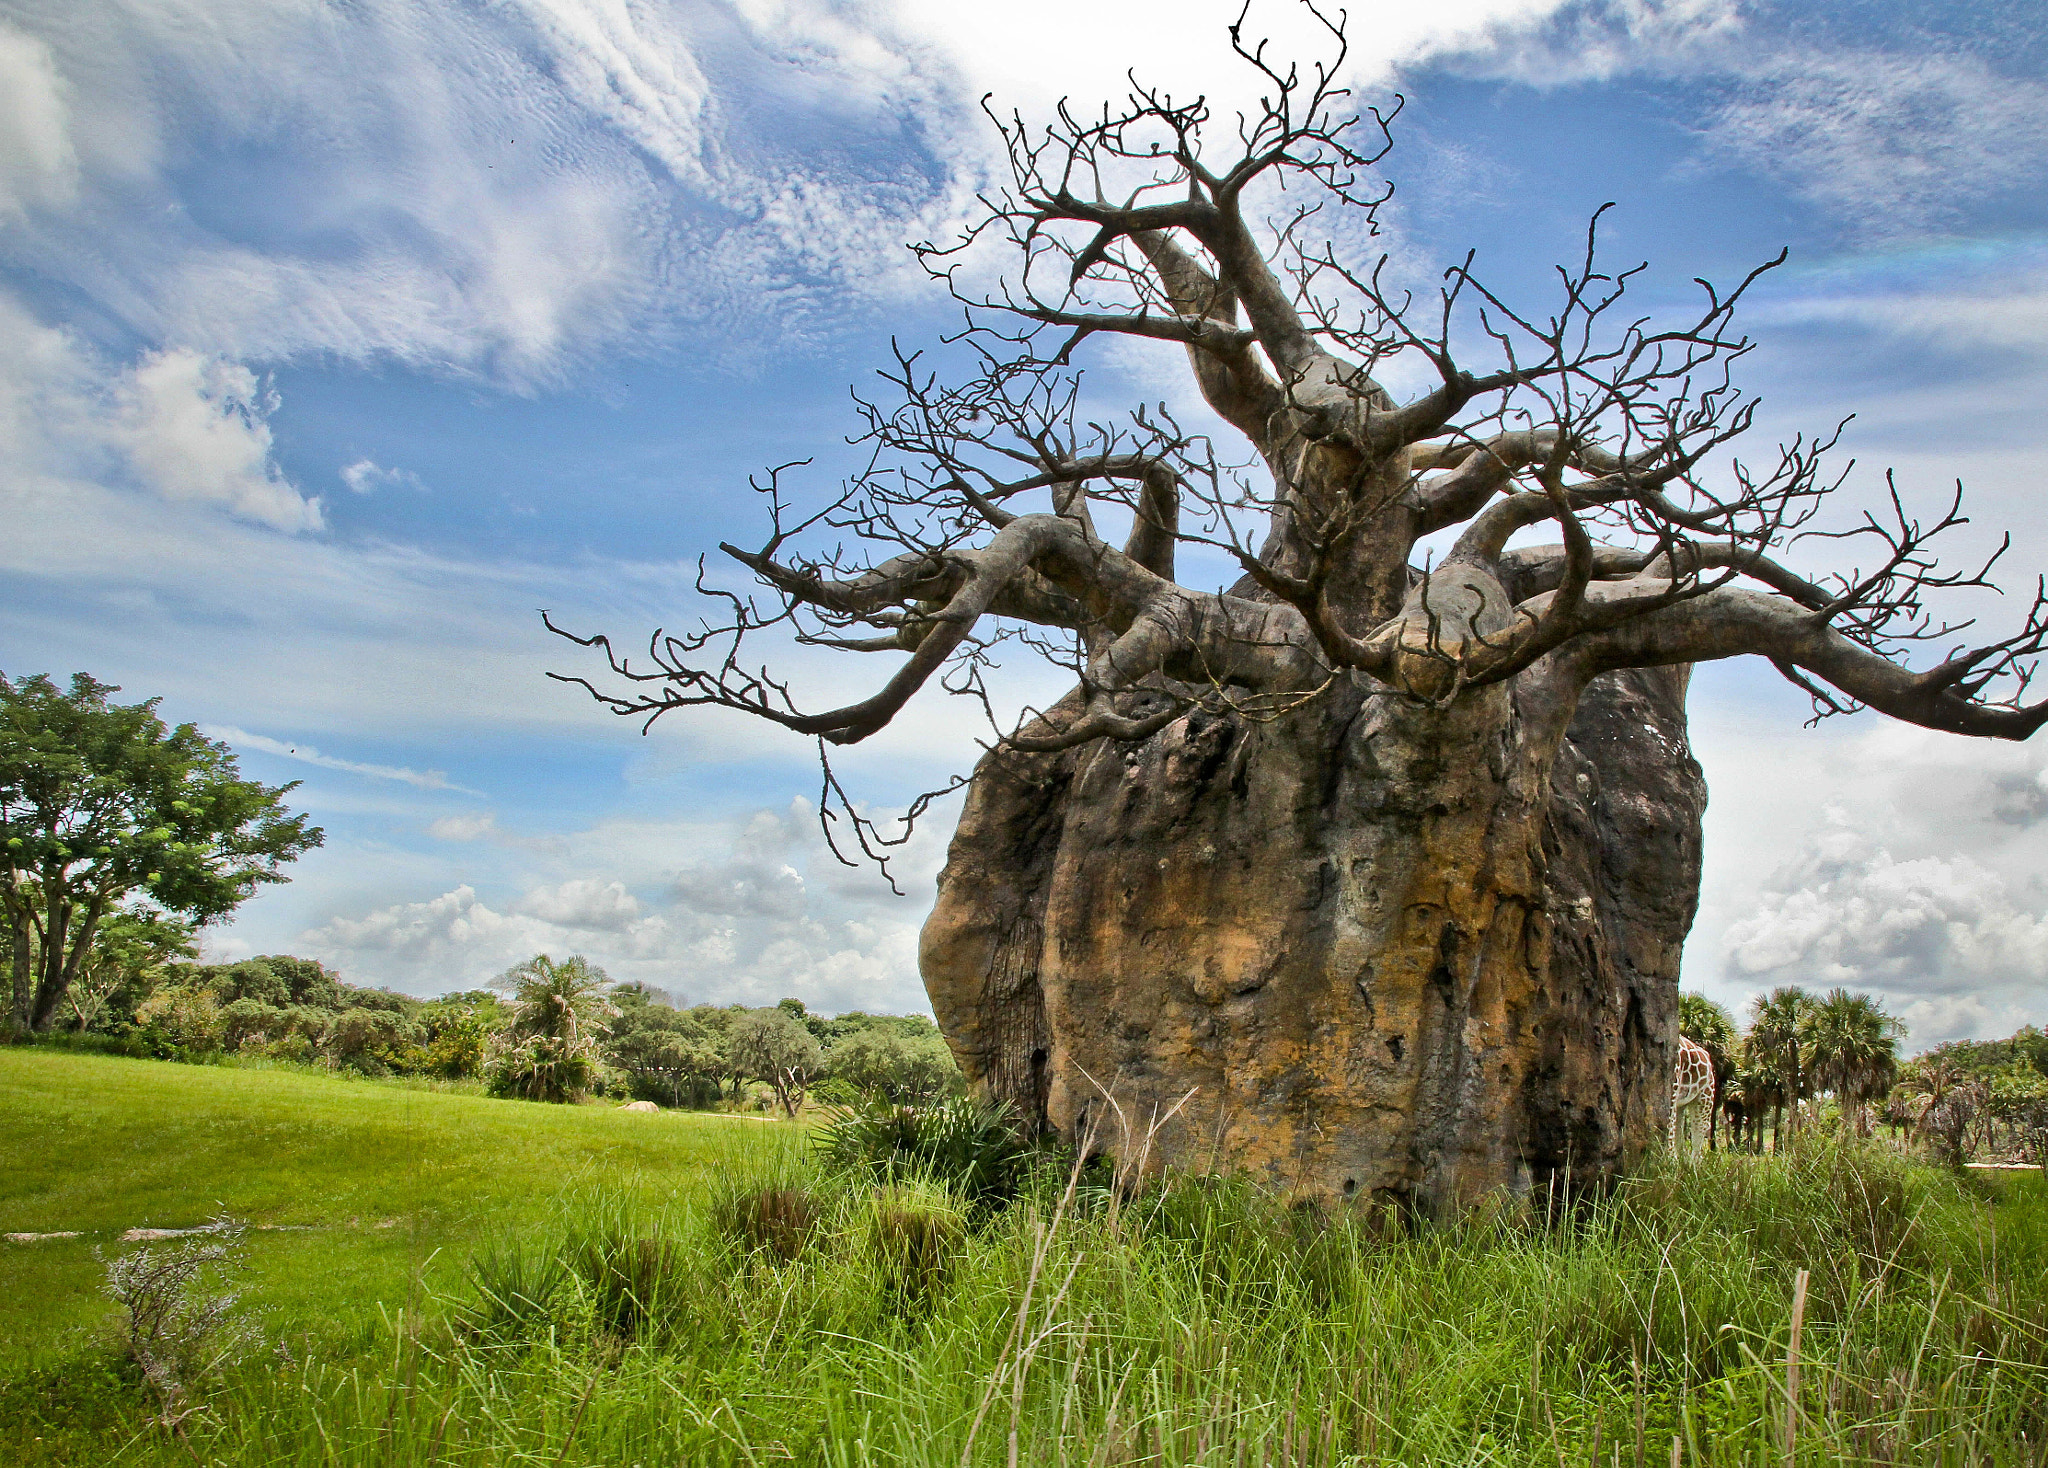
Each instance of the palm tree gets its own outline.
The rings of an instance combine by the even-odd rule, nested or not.
[[[1798,1101],[1808,1094],[1809,1078],[1803,1052],[1802,1021],[1814,1002],[1807,992],[1795,986],[1783,986],[1755,999],[1747,1045],[1751,1062],[1770,1073],[1775,1083],[1774,1146],[1782,1147],[1788,1113],[1796,1121]]]
[[[493,1069],[493,1089],[534,1099],[559,1102],[578,1098],[587,1087],[594,1069],[593,1056],[605,1022],[619,1013],[607,996],[612,986],[607,975],[578,954],[558,963],[542,953],[510,969],[492,983],[492,987],[511,991],[513,1016],[502,1037],[499,1059]]]
[[[1869,996],[1837,987],[1807,1009],[1800,1022],[1799,1031],[1812,1081],[1835,1094],[1845,1117],[1853,1116],[1858,1135],[1868,1135],[1866,1103],[1889,1092],[1898,1071],[1897,1040],[1904,1027]]]
[[[1915,1120],[1910,1140],[1932,1139],[1937,1152],[1952,1165],[1960,1165],[1968,1153],[1968,1134],[1985,1100],[1983,1084],[1951,1056],[1938,1051],[1915,1060],[1900,1078],[1898,1089],[1905,1098],[1904,1110]]]
[[[1707,1052],[1713,1067],[1715,1093],[1709,1111],[1709,1149],[1715,1146],[1718,1120],[1724,1090],[1733,1073],[1738,1033],[1727,1011],[1702,995],[1682,993],[1679,999],[1679,1026],[1681,1034]]]
[[[1784,1096],[1783,1086],[1774,1067],[1759,1061],[1746,1038],[1738,1044],[1734,1060],[1734,1072],[1723,1100],[1732,1117],[1738,1117],[1746,1132],[1751,1150],[1760,1152],[1762,1148],[1762,1122],[1766,1112],[1782,1111]]]

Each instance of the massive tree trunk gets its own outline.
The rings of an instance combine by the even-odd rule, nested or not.
[[[1056,754],[992,753],[978,769],[922,941],[923,974],[939,1021],[972,1080],[1036,1124],[1095,1144],[1128,1165],[1248,1168],[1306,1197],[1376,1197],[1428,1209],[1502,1188],[1518,1193],[1598,1184],[1661,1134],[1668,1109],[1679,955],[1697,903],[1704,782],[1685,745],[1684,669],[1613,672],[1594,681],[1568,714],[1538,705],[1518,683],[1477,691],[1440,710],[1350,684],[1272,723],[1194,712],[1136,746],[1098,742]],[[1148,1145],[1145,1132],[1188,1096]]]
[[[1669,1104],[1679,954],[1696,906],[1704,787],[1684,738],[1685,667],[1707,659],[1765,656],[1827,715],[1865,706],[1929,729],[2023,740],[2048,719],[2020,696],[2048,639],[2048,587],[2013,634],[1915,672],[1903,658],[1937,615],[1922,596],[1989,583],[1936,570],[1929,540],[1964,522],[1957,501],[1931,525],[1905,509],[1859,524],[1875,568],[1806,579],[1769,554],[1819,513],[1832,437],[1800,437],[1746,467],[1722,452],[1749,429],[1756,405],[1727,375],[1749,348],[1730,313],[1767,265],[1663,327],[1623,303],[1635,273],[1599,263],[1594,225],[1549,310],[1513,308],[1458,264],[1434,301],[1382,286],[1386,262],[1311,239],[1318,209],[1351,210],[1348,239],[1370,239],[1385,121],[1353,115],[1337,62],[1281,71],[1230,35],[1272,90],[1221,151],[1204,148],[1208,109],[1134,91],[1127,107],[1002,128],[1012,181],[959,243],[918,247],[968,312],[964,380],[899,352],[887,400],[862,404],[873,464],[815,514],[797,509],[769,474],[770,531],[759,550],[723,547],[771,593],[763,602],[719,590],[720,616],[631,658],[593,635],[621,692],[590,691],[621,716],[722,705],[839,746],[869,739],[934,683],[989,708],[995,644],[1044,649],[1079,676],[1073,696],[998,738],[975,776],[923,941],[922,966],[939,1023],[970,1077],[1025,1118],[1140,1165],[1249,1168],[1314,1198],[1377,1197],[1428,1210],[1488,1192],[1598,1186],[1662,1134]],[[1180,346],[1206,406],[1244,442],[1184,428],[1165,404],[1094,419],[1070,360],[1101,334]],[[742,644],[770,628],[812,645],[895,659],[873,693],[833,708],[808,708]],[[890,849],[829,773],[829,827],[883,860]],[[1227,557],[1244,578],[1221,593],[1176,578],[1178,546]],[[1405,361],[1435,385],[1399,402],[1375,376]],[[960,262],[984,246],[1009,251],[999,289]],[[1464,342],[1500,349],[1486,372],[1463,365]],[[1263,212],[1298,185],[1291,214]]]

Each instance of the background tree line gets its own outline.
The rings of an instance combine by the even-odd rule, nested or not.
[[[1866,1136],[1874,1122],[1954,1163],[1993,1158],[2041,1160],[2048,1145],[2048,1036],[2030,1025],[2004,1041],[1950,1041],[1903,1063],[1897,1049],[1904,1027],[1870,996],[1837,988],[1818,996],[1796,986],[1784,986],[1752,1000],[1746,1031],[1720,1006],[1694,993],[1681,996],[1681,1030],[1713,1058],[1717,1090],[1712,1139],[1753,1150],[1784,1147],[1790,1132],[1824,1114],[1823,1103],[1832,1103],[1834,1118]]]
[[[594,1094],[651,1101],[667,1107],[706,1107],[758,1099],[794,1115],[808,1098],[842,1105],[872,1100],[911,1104],[959,1092],[963,1081],[936,1026],[921,1016],[815,1015],[793,997],[768,1008],[703,1005],[678,1009],[663,992],[638,984],[616,984],[578,955],[559,961],[537,954],[484,989],[450,993],[431,1000],[347,983],[315,960],[278,954],[222,964],[194,963],[191,928],[156,914],[109,923],[57,1030],[97,1037],[96,1043],[137,1055],[192,1060],[239,1053],[371,1074],[481,1080],[496,1094],[559,1102]]]

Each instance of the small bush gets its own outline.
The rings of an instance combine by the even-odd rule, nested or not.
[[[564,1254],[565,1267],[580,1281],[596,1328],[626,1341],[639,1340],[651,1326],[686,1297],[689,1283],[688,1254],[677,1241],[625,1212],[600,1206],[571,1236]]]
[[[154,1053],[164,1058],[218,1050],[221,1043],[221,1021],[219,1007],[211,994],[203,990],[165,985],[138,1006],[135,1017],[139,1035]]]
[[[490,1091],[493,1095],[556,1103],[576,1101],[589,1092],[596,1071],[588,1051],[550,1037],[538,1037],[509,1045],[491,1065],[488,1077]]]
[[[216,1217],[197,1235],[167,1246],[144,1246],[106,1265],[105,1291],[123,1311],[119,1326],[122,1345],[156,1400],[160,1422],[175,1429],[198,1407],[192,1393],[200,1384],[236,1358],[252,1334],[249,1324],[235,1316],[242,1294],[237,1288],[206,1296],[198,1292],[206,1274],[233,1275],[247,1225],[224,1214]]]
[[[863,1174],[881,1182],[927,1180],[948,1188],[975,1207],[995,1207],[1015,1197],[1028,1175],[1035,1154],[1018,1136],[1010,1109],[956,1096],[922,1107],[880,1105],[847,1112],[822,1128],[814,1141],[821,1159],[834,1168]]]

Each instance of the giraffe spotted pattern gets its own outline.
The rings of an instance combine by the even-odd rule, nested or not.
[[[1669,1141],[1673,1150],[1689,1155],[1697,1153],[1704,1144],[1707,1128],[1707,1108],[1713,1104],[1715,1095],[1714,1067],[1709,1053],[1689,1038],[1681,1036],[1674,1074],[1669,1130]]]

